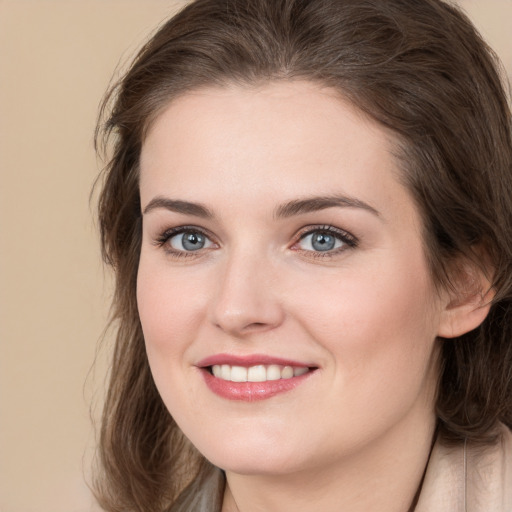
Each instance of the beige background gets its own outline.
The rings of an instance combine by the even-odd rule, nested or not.
[[[88,196],[99,167],[93,152],[92,139],[98,103],[120,59],[126,61],[151,30],[181,2],[174,0],[0,0],[0,387],[0,512],[83,512],[95,510],[85,480],[94,444],[89,410],[98,411],[101,400],[106,349],[99,353],[97,371],[90,371],[106,320],[110,289],[100,262],[96,233]],[[460,0],[511,73],[512,67],[512,0]]]

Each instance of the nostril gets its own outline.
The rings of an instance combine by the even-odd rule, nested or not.
[[[251,322],[253,323],[249,323],[244,327],[242,328],[240,332],[243,333],[248,333],[262,331],[266,330],[272,327],[272,324],[267,323],[263,322]]]

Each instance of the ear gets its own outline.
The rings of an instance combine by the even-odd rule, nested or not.
[[[458,337],[478,327],[485,319],[490,309],[495,293],[489,278],[490,273],[482,269],[473,262],[466,262],[458,267],[453,275],[452,288],[445,291],[444,306],[441,315],[438,333],[438,337],[449,338]]]

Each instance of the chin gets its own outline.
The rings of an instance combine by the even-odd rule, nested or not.
[[[273,439],[263,436],[256,440],[253,432],[247,437],[243,436],[232,436],[228,435],[221,441],[210,443],[199,443],[195,446],[212,464],[228,472],[247,475],[284,474],[297,471],[304,462],[297,457],[299,453],[303,457],[303,450],[299,447],[285,446],[282,439]]]
[[[292,462],[289,460],[283,460],[282,454],[278,459],[268,457],[266,453],[261,453],[257,456],[238,455],[227,456],[223,456],[208,458],[213,464],[227,472],[234,473],[241,475],[281,475],[295,472],[300,469],[300,465],[298,461]]]

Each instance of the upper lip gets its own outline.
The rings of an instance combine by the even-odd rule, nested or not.
[[[209,367],[215,365],[219,365],[226,364],[232,366],[238,366],[247,367],[259,365],[274,365],[298,367],[317,367],[314,365],[283,358],[262,354],[241,355],[223,354],[217,354],[205,358],[199,361],[196,365],[198,367]]]

